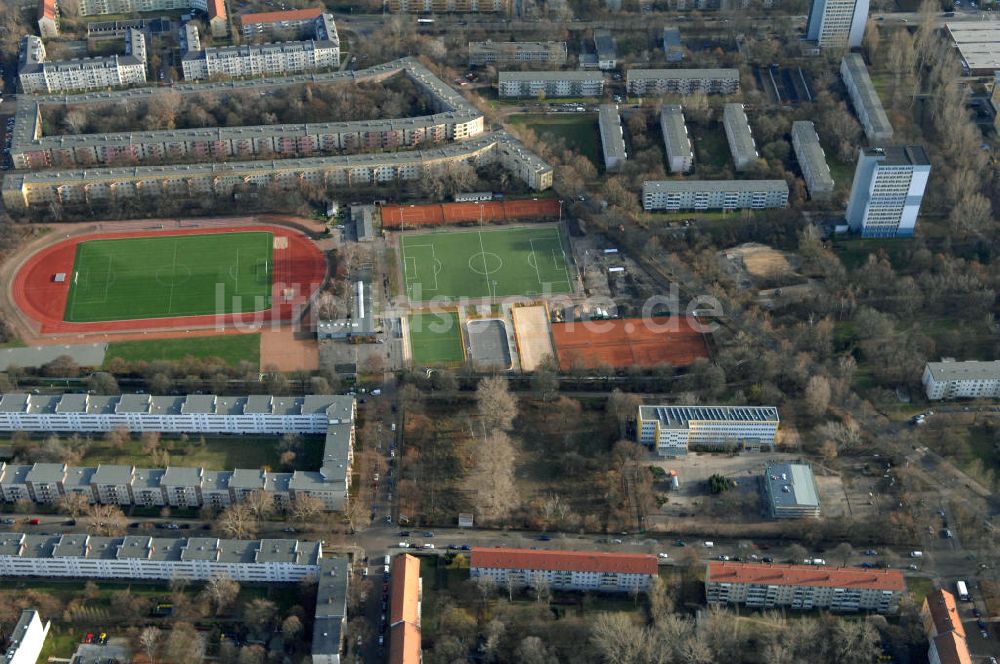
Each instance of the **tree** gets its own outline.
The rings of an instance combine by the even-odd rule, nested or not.
[[[536,636],[528,636],[521,640],[515,652],[515,659],[522,664],[555,664],[559,661],[548,649],[542,640]]]
[[[606,407],[606,411],[609,417],[617,423],[620,437],[625,437],[627,430],[628,424],[637,417],[638,408],[642,403],[642,399],[638,395],[629,393],[624,393],[616,387],[609,396]]]
[[[991,205],[989,199],[977,192],[971,191],[964,193],[958,198],[949,215],[949,222],[953,227],[957,227],[968,233],[977,233],[982,231],[991,218]]]
[[[274,499],[272,494],[263,490],[255,490],[248,494],[243,499],[243,503],[252,513],[258,520],[265,520],[273,514],[275,507]]]
[[[817,375],[813,375],[807,384],[804,397],[805,403],[810,414],[815,417],[819,417],[825,414],[829,407],[831,396],[831,389],[829,380],[825,376]]]
[[[509,431],[518,412],[517,398],[510,394],[508,382],[503,377],[491,377],[482,379],[478,386],[476,395],[478,410],[485,432],[502,431]]]
[[[253,600],[244,608],[243,616],[244,621],[253,629],[259,632],[264,632],[269,630],[274,620],[277,613],[277,608],[274,602],[264,599],[258,598]]]
[[[67,355],[61,355],[41,367],[41,374],[48,377],[58,377],[63,378],[80,376],[80,368],[76,361],[71,357]]]
[[[835,547],[831,553],[833,557],[840,559],[842,566],[846,566],[849,559],[853,554],[853,548],[849,542],[842,542]]]
[[[520,495],[515,485],[514,474],[517,454],[514,445],[510,438],[501,431],[493,431],[477,449],[476,471],[470,474],[470,486],[475,487],[476,492],[473,500],[478,514],[482,519],[499,521],[505,519],[519,503]]]
[[[263,664],[265,659],[266,653],[263,647],[255,644],[241,647],[237,663],[238,664]]]
[[[125,425],[120,425],[115,427],[111,430],[105,433],[103,439],[106,444],[110,447],[117,450],[125,446],[131,439],[131,435],[129,430]]]
[[[167,638],[165,646],[165,659],[170,662],[180,662],[198,664],[204,660],[205,642],[203,637],[190,623],[179,622],[174,624]]]
[[[256,535],[258,528],[258,519],[252,510],[244,503],[236,503],[226,507],[220,514],[215,527],[229,537],[235,539],[253,539]]]
[[[140,633],[138,639],[139,644],[142,648],[146,655],[147,659],[150,664],[156,664],[156,657],[161,637],[161,631],[155,627],[146,627]]]
[[[310,495],[297,493],[289,506],[291,515],[293,519],[301,523],[313,521],[318,515],[322,513],[325,507],[325,503],[320,499]]]
[[[110,537],[122,535],[125,531],[126,521],[124,514],[118,505],[107,505],[96,504],[88,506],[87,515],[89,519],[89,531],[93,534]]]
[[[717,495],[727,491],[732,487],[732,481],[720,474],[713,474],[708,479],[708,486],[711,494]]]
[[[544,401],[551,401],[558,394],[559,384],[557,368],[551,358],[547,358],[547,361],[538,365],[534,371],[533,380],[533,384],[534,390],[537,396]]]
[[[214,575],[206,585],[202,593],[204,598],[214,607],[215,615],[221,615],[234,603],[240,591],[240,584],[226,575]]]
[[[301,621],[296,615],[289,615],[282,623],[281,629],[283,638],[289,642],[294,641],[303,632],[303,626]]]
[[[76,519],[87,513],[90,506],[90,500],[85,494],[73,491],[60,497],[58,505],[60,511],[70,516],[71,518]]]
[[[801,563],[807,557],[809,553],[807,549],[801,545],[797,544],[793,544],[788,547],[788,554],[792,563]]]
[[[592,623],[591,641],[604,661],[610,664],[632,664],[641,661],[641,654],[646,640],[644,630],[632,620],[631,615],[625,612],[600,613]]]
[[[107,372],[97,372],[90,375],[86,381],[88,389],[98,394],[109,395],[120,393],[120,389],[116,380],[112,374]]]

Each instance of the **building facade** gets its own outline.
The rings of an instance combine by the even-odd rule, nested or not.
[[[810,195],[815,200],[827,199],[832,195],[835,184],[815,127],[811,121],[794,121],[792,125],[791,137],[794,151]]]
[[[724,129],[736,171],[744,171],[760,157],[757,150],[743,105],[739,103],[728,103],[724,105],[723,121]]]
[[[604,92],[604,76],[600,72],[578,71],[527,71],[523,72],[503,71],[498,75],[498,89],[500,98],[524,98],[555,97],[559,98],[576,97],[600,97]]]
[[[939,362],[927,362],[922,376],[922,380],[928,400],[936,400],[963,398],[1000,398],[1000,361],[957,361],[946,358]]]
[[[741,446],[773,448],[780,418],[776,407],[699,406],[642,406],[638,407],[637,420],[637,439],[639,443],[655,449],[660,456],[685,456],[691,447],[707,449],[735,449]]]
[[[676,211],[689,209],[694,210],[718,209],[723,210],[778,208],[787,206],[789,192],[787,183],[783,180],[666,180],[662,181],[646,181],[643,185],[643,206],[646,211],[659,210]]]
[[[52,93],[112,87],[125,87],[146,83],[146,48],[144,34],[137,29],[126,30],[125,55],[48,62],[44,45],[39,37],[28,35],[21,42],[18,64],[18,75],[20,86],[25,93]]]
[[[38,611],[31,609],[23,609],[10,635],[10,641],[3,660],[4,664],[36,664],[51,626],[50,620],[43,623]]]
[[[568,54],[566,42],[549,41],[545,42],[510,42],[477,41],[469,43],[469,66],[536,64],[543,64],[557,66],[563,66],[567,63]]]
[[[845,56],[841,63],[840,73],[851,100],[852,105],[869,141],[876,142],[889,141],[893,135],[893,128],[872,82],[863,58],[860,54],[853,53]]]
[[[805,464],[769,463],[765,466],[763,478],[763,490],[765,501],[771,518],[779,519],[792,518],[818,518],[820,514],[819,497],[811,467]]]
[[[694,164],[694,156],[692,144],[687,129],[682,107],[678,105],[664,105],[661,110],[660,117],[660,124],[666,150],[669,171],[673,173],[682,173],[690,171]]]
[[[813,0],[807,22],[806,39],[817,43],[820,48],[861,48],[869,10],[869,0]]]
[[[898,570],[883,570],[848,568],[834,569],[808,565],[776,565],[756,563],[714,562],[708,563],[705,579],[706,596],[708,604],[737,604],[758,609],[787,608],[801,610],[821,609],[836,612],[872,611],[882,614],[893,614],[897,612],[900,599],[906,590],[903,574]]]
[[[59,15],[56,0],[39,0],[37,8],[37,23],[39,31],[39,35],[44,39],[53,38],[59,36]]]
[[[614,171],[620,168],[627,159],[627,154],[620,117],[617,106],[613,104],[602,104],[599,108],[598,120],[605,166],[607,171]]]
[[[658,571],[657,558],[650,554],[626,554],[574,551],[549,551],[526,549],[473,547],[470,564],[470,575],[473,579],[482,577],[491,578],[499,588],[511,586],[515,588],[532,587],[542,583],[555,590],[607,592],[647,591]]]
[[[688,95],[698,91],[708,94],[716,94],[727,95],[736,93],[740,89],[739,73],[738,69],[629,69],[626,76],[628,94],[657,96],[670,95]]]
[[[931,164],[923,147],[914,145],[879,148],[862,148],[857,163],[846,215],[849,228],[863,237],[885,238],[890,237],[909,237],[913,235],[923,196],[930,174]]]

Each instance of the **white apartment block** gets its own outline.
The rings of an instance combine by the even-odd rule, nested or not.
[[[927,362],[922,376],[922,380],[928,400],[940,400],[962,398],[1000,398],[1000,361],[956,361],[948,357],[939,362]]]
[[[834,612],[850,612],[869,611],[884,614],[896,614],[900,599],[906,589],[901,571],[849,568],[834,569],[822,566],[800,565],[776,565],[755,563],[709,562],[705,578],[706,597],[709,604],[739,604],[758,609],[790,608],[800,610],[828,610]]]
[[[614,171],[620,168],[627,159],[627,154],[620,117],[617,106],[613,104],[601,104],[599,108],[598,120],[606,171]]]
[[[909,237],[913,235],[924,193],[930,175],[931,165],[928,157],[922,146],[911,145],[880,148],[863,148],[859,154],[849,200],[847,206],[846,219],[850,229],[864,237],[884,238],[889,237]]]
[[[388,10],[395,13],[484,13],[507,12],[511,6],[509,0],[388,0]]]
[[[3,664],[36,664],[51,626],[51,622],[47,621],[43,623],[38,612],[32,609],[23,609],[21,613],[19,619],[10,635],[10,643],[4,655]]]
[[[779,208],[787,206],[789,192],[786,180],[664,180],[662,181],[646,181],[643,185],[643,208],[648,211],[659,210],[673,211],[718,209],[724,210]]]
[[[146,51],[145,38],[140,30],[130,29],[126,32],[125,55],[57,61],[47,61],[44,44],[39,37],[28,35],[21,42],[18,64],[18,76],[22,90],[26,93],[51,93],[136,85],[146,82]]]
[[[644,406],[638,407],[637,422],[638,442],[656,450],[660,456],[676,457],[686,455],[689,448],[715,449],[760,448],[773,448],[780,418],[776,407],[739,406]]]
[[[159,397],[147,395],[102,396],[81,394],[53,395],[0,394],[0,430],[89,433],[106,432],[122,426],[133,432],[254,434],[325,434],[323,462],[318,470],[276,473],[253,469],[214,471],[187,467],[145,468],[123,465],[103,465],[91,468],[52,463],[25,465],[0,463],[0,497],[8,503],[23,500],[46,504],[56,503],[65,495],[76,492],[86,495],[91,502],[120,505],[195,507],[210,505],[221,507],[241,500],[254,491],[264,492],[281,508],[302,494],[322,501],[327,511],[339,511],[346,505],[353,454],[355,404],[352,397],[323,395],[284,398],[259,395],[244,397],[219,397],[212,395],[191,395],[184,397]]]
[[[531,587],[543,583],[554,590],[608,592],[646,591],[657,574],[657,558],[650,554],[625,554],[582,551],[548,551],[528,549],[473,547],[471,555],[470,578],[492,578],[498,588],[504,588],[509,584],[516,588]]]
[[[567,43],[554,41],[540,42],[510,42],[477,41],[468,43],[469,51],[469,66],[536,64],[544,64],[558,66],[564,66],[567,61]]]
[[[861,48],[869,10],[869,0],[813,0],[807,22],[806,39],[817,43],[820,48]]]
[[[662,107],[660,117],[660,124],[668,159],[668,167],[671,173],[682,173],[690,171],[694,164],[694,156],[693,149],[684,118],[682,106],[669,104]]]
[[[527,71],[523,72],[503,71],[498,75],[498,89],[500,98],[537,98],[542,97],[557,98],[580,97],[598,97],[603,94],[604,84],[604,76],[600,72],[578,71]]]
[[[794,150],[810,195],[815,200],[827,198],[832,194],[835,184],[815,127],[811,121],[794,121],[792,125],[791,137]]]
[[[700,91],[710,94],[718,94],[727,95],[736,93],[740,88],[739,69],[629,69],[626,76],[627,90],[630,95],[648,95],[653,96],[676,95],[687,95]]]
[[[863,58],[860,54],[853,53],[845,56],[841,63],[840,73],[851,100],[852,105],[868,139],[874,142],[887,141],[893,137],[893,129],[876,90],[872,82]]]
[[[744,171],[759,157],[746,114],[743,105],[739,103],[728,103],[724,105],[723,124],[736,171]]]

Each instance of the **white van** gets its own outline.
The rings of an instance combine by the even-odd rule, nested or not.
[[[706,548],[713,548],[714,546],[714,542],[712,541],[705,541],[703,545]]]
[[[909,555],[910,555],[911,558],[922,558],[924,554],[923,553],[922,551],[911,551]]]
[[[384,557],[384,565],[388,566],[391,562],[391,556],[387,553]]]

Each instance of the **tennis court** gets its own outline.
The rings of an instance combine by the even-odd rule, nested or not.
[[[273,235],[267,231],[197,235],[183,235],[97,240],[81,243],[77,246],[64,318],[67,322],[88,322],[261,311],[270,308]]]
[[[382,206],[380,210],[383,228],[389,230],[402,230],[453,224],[503,222],[517,220],[558,220],[560,208],[558,199],[512,199],[503,201],[465,202],[418,205],[404,205]]]
[[[434,298],[532,296],[555,293],[567,293],[572,291],[568,262],[558,227],[549,226],[537,228],[517,228],[440,233],[404,234],[401,239],[401,261],[406,293],[412,302],[426,301]]]
[[[560,366],[564,370],[579,368],[597,368],[605,365],[614,368],[626,368],[631,366],[654,367],[660,364],[670,364],[674,366],[688,366],[700,358],[708,358],[706,343],[697,320],[684,316],[641,319],[627,319],[596,321],[582,321],[552,324],[552,332]]]

